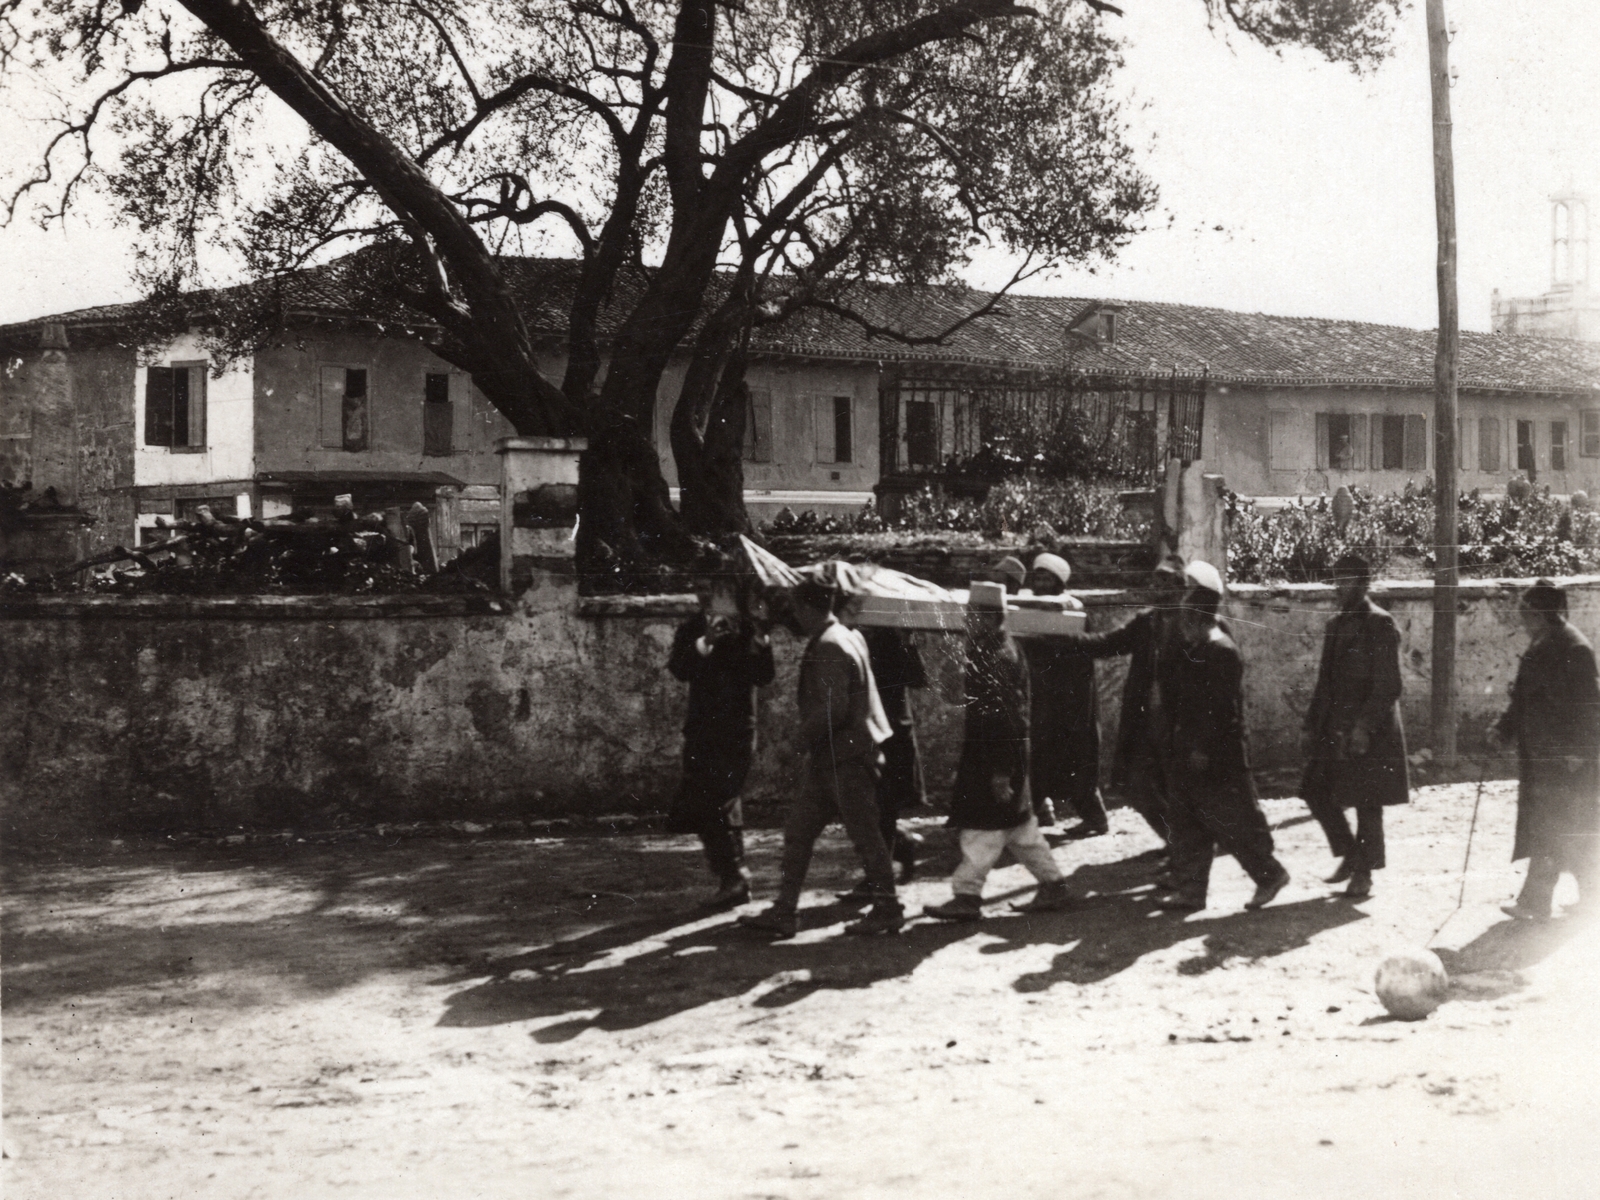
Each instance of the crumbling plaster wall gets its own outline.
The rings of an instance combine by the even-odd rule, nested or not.
[[[326,827],[332,823],[613,813],[664,809],[675,787],[686,689],[663,670],[674,627],[688,609],[683,598],[589,601],[579,613],[568,588],[547,586],[511,604],[448,597],[184,599],[19,597],[0,602],[0,673],[6,697],[0,728],[0,805],[8,837],[137,829]],[[1333,609],[1328,588],[1236,588],[1227,613],[1244,658],[1252,752],[1267,791],[1291,792],[1298,763],[1297,733],[1315,676],[1323,624]],[[1515,617],[1516,586],[1474,583],[1463,588],[1459,660],[1464,753],[1474,753],[1483,726],[1500,711],[1524,641]],[[799,643],[780,632],[778,680],[760,694],[761,746],[747,793],[757,801],[782,801],[799,783],[797,749],[792,736]],[[1406,683],[1405,714],[1415,747],[1426,742],[1430,589],[1407,585],[1378,591],[1400,624]],[[930,793],[942,802],[953,777],[962,716],[935,688],[913,694]],[[1091,628],[1112,627],[1134,612],[1141,597],[1128,593],[1089,593]],[[1103,664],[1099,681],[1108,764],[1125,664]],[[1573,588],[1574,622],[1589,635],[1600,634],[1600,580]],[[932,674],[954,684],[953,643],[920,634]]]

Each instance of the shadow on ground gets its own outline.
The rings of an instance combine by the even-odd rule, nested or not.
[[[1491,926],[1471,942],[1457,950],[1443,949],[1435,950],[1450,976],[1451,999],[1478,1000],[1499,999],[1526,988],[1528,981],[1522,972],[1538,964],[1553,954],[1585,926],[1585,920],[1577,915],[1562,919],[1542,922],[1508,919]]]

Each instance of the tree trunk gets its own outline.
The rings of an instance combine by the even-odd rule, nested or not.
[[[717,540],[730,534],[750,532],[751,526],[744,504],[743,453],[750,393],[746,381],[747,335],[738,336],[731,347],[708,326],[700,341],[674,410],[671,427],[671,443],[680,482],[680,516],[687,531]]]

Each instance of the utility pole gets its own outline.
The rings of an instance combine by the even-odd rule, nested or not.
[[[1433,156],[1437,229],[1437,284],[1439,317],[1435,367],[1435,413],[1436,505],[1431,717],[1433,751],[1438,764],[1451,768],[1457,761],[1456,639],[1458,595],[1458,525],[1457,388],[1459,352],[1459,316],[1456,275],[1457,249],[1448,53],[1450,37],[1442,0],[1427,0],[1426,11],[1432,100]]]

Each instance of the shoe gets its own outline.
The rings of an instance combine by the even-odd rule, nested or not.
[[[845,926],[845,934],[856,936],[877,936],[898,934],[906,921],[903,909],[897,901],[879,901],[864,917]]]
[[[862,880],[848,890],[834,893],[839,901],[846,903],[861,905],[871,904],[876,898],[874,891],[866,881]]]
[[[747,903],[751,898],[751,887],[748,879],[738,878],[724,883],[718,891],[699,905],[700,909],[706,911],[723,911]]]
[[[1041,883],[1033,898],[1026,903],[1013,903],[1011,907],[1016,911],[1026,913],[1047,913],[1068,910],[1073,904],[1073,898],[1067,890],[1064,880]]]
[[[941,905],[924,906],[923,915],[946,921],[963,922],[974,922],[982,919],[982,903],[980,897],[969,895],[954,895],[951,900]]]
[[[1536,921],[1545,921],[1550,919],[1550,913],[1538,911],[1524,906],[1519,902],[1513,904],[1501,906],[1501,911],[1509,916],[1519,920]]]
[[[1372,876],[1370,871],[1356,871],[1351,874],[1349,882],[1343,894],[1346,898],[1357,899],[1368,899],[1372,893]]]
[[[1199,899],[1176,892],[1170,892],[1157,897],[1153,903],[1156,908],[1164,911],[1185,912],[1197,912],[1205,909],[1205,899]]]
[[[1033,811],[1041,828],[1049,828],[1057,825],[1058,819],[1051,800],[1047,798],[1042,803],[1035,806]]]
[[[1348,855],[1342,858],[1338,868],[1323,882],[1334,884],[1345,882],[1351,878],[1354,872],[1354,855]]]
[[[774,905],[758,913],[740,915],[736,922],[741,926],[754,931],[771,934],[775,939],[787,939],[796,936],[798,923],[795,912],[781,910]]]
[[[1108,834],[1108,827],[1090,825],[1082,821],[1064,830],[1062,836],[1068,840],[1079,840],[1102,836]]]
[[[1290,881],[1290,875],[1287,870],[1280,867],[1278,876],[1267,883],[1259,885],[1251,899],[1244,904],[1245,909],[1254,911],[1262,908],[1271,902],[1283,889]]]

